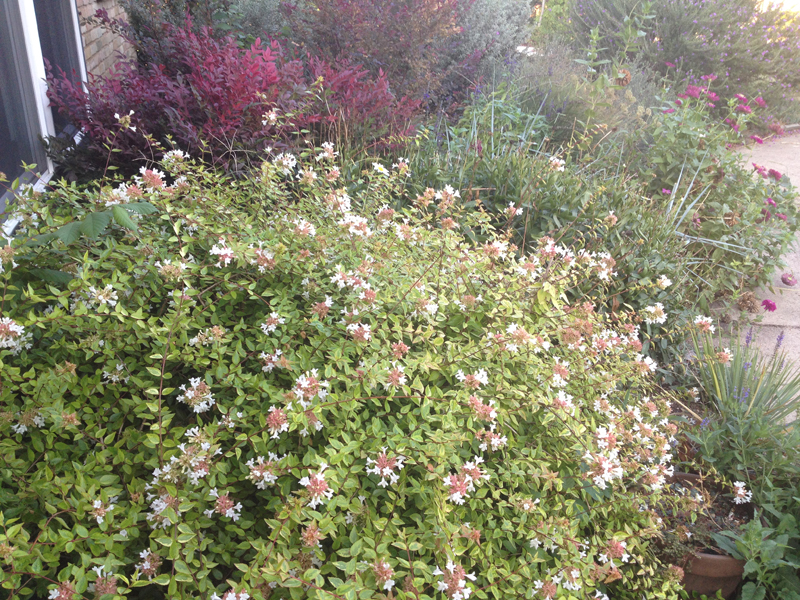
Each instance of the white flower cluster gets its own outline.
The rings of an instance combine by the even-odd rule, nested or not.
[[[281,325],[285,323],[285,318],[280,316],[277,312],[272,312],[265,322],[260,325],[260,327],[264,334],[268,335],[276,330],[278,325]]]
[[[297,163],[297,159],[293,154],[289,153],[281,153],[275,158],[274,163],[281,171],[285,175],[292,175],[293,170]]]
[[[531,46],[520,45],[516,47],[516,52],[528,57],[541,56],[542,54],[533,47]]]
[[[549,159],[550,166],[555,170],[561,172],[565,171],[565,161],[555,156],[551,156]]]
[[[118,294],[110,284],[99,290],[92,286],[90,286],[88,292],[88,298],[84,301],[87,306],[88,307],[92,308],[98,305],[108,305],[112,307],[116,306],[118,299]]]
[[[33,425],[40,428],[45,425],[45,420],[39,412],[34,410],[35,411],[27,411],[23,413],[16,413],[17,422],[11,427],[15,434],[23,434],[27,432],[29,427]]]
[[[229,247],[224,239],[220,237],[219,239],[219,243],[213,246],[209,253],[218,257],[217,267],[220,268],[224,266],[227,267],[231,263],[235,256],[234,251]]]
[[[477,578],[474,573],[466,573],[464,569],[459,565],[455,565],[452,561],[448,561],[445,573],[437,567],[432,574],[436,576],[442,576],[442,580],[437,583],[438,591],[443,592],[447,595],[450,600],[467,600],[470,596],[472,592],[471,588],[467,587],[466,580],[468,579],[474,582]]]
[[[29,349],[32,345],[30,341],[32,338],[32,334],[26,334],[24,326],[20,325],[8,317],[4,317],[0,319],[0,349],[8,349],[15,355],[19,353],[22,349]]]
[[[644,321],[649,324],[662,324],[666,322],[667,314],[664,310],[663,304],[658,301],[655,305],[647,306],[644,310],[646,314],[644,318]]]
[[[347,213],[342,219],[338,221],[338,225],[346,228],[350,235],[367,238],[373,236],[373,230],[368,226],[368,222],[366,218],[351,213]]]
[[[255,484],[258,489],[264,489],[269,485],[274,484],[277,480],[278,476],[275,471],[278,467],[277,463],[286,458],[286,455],[280,456],[269,451],[267,460],[263,456],[259,456],[254,459],[251,458],[246,464],[250,471],[247,478]]]
[[[238,592],[238,593],[233,590],[229,590],[222,595],[222,598],[215,593],[214,592],[209,600],[248,600],[252,597],[245,591]]]
[[[709,317],[699,315],[694,318],[694,324],[698,326],[701,331],[705,331],[711,333],[715,333],[715,327],[713,324],[713,320]]]
[[[125,383],[129,380],[128,376],[124,374],[125,367],[124,363],[118,363],[113,371],[103,371],[103,380],[107,383],[115,384],[121,382]]]
[[[744,482],[737,481],[733,484],[735,489],[734,504],[744,504],[750,502],[752,499],[752,491],[747,490]]]
[[[377,484],[381,487],[386,487],[390,484],[395,485],[399,479],[399,471],[403,469],[404,465],[404,457],[400,456],[392,457],[388,457],[386,451],[386,447],[383,447],[381,453],[380,452],[375,460],[369,457],[366,460],[368,466],[366,470],[367,474],[374,474],[380,476],[382,480]]]
[[[195,413],[200,413],[208,411],[215,403],[215,400],[208,385],[204,383],[201,378],[190,378],[189,388],[187,389],[185,384],[179,388],[185,393],[178,396],[177,400],[192,407]]]
[[[189,155],[181,150],[177,149],[168,151],[162,156],[162,164],[167,170],[171,172],[184,163],[189,157]]]

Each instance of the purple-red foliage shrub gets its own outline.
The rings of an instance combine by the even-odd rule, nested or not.
[[[170,66],[121,60],[106,77],[91,77],[85,90],[61,74],[48,73],[49,97],[52,106],[88,135],[87,153],[95,168],[108,164],[128,167],[141,157],[159,158],[161,146],[168,147],[168,135],[176,146],[213,164],[229,169],[246,154],[301,144],[308,135],[316,142],[335,136],[342,143],[344,134],[364,145],[381,145],[391,138],[408,134],[419,103],[394,96],[383,73],[373,77],[361,67],[308,56],[300,59],[289,56],[276,40],[265,45],[259,40],[247,49],[240,49],[232,37],[214,38],[208,28],[193,31],[188,20],[184,27],[165,26],[170,38],[165,45],[172,51]],[[120,124],[119,119],[130,114],[131,128]]]
[[[360,63],[374,72],[380,69],[386,73],[394,89],[414,97],[435,95],[447,74],[440,71],[439,67],[444,57],[445,42],[461,32],[459,22],[474,0],[407,0],[403,2],[388,0],[311,0],[300,5],[285,5],[285,14],[292,27],[295,36],[300,39],[318,55],[330,59],[345,59]]]

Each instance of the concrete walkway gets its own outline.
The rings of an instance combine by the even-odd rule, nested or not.
[[[800,282],[792,288],[781,283],[781,275],[786,272],[791,273],[800,281],[800,231],[798,231],[792,252],[784,256],[786,267],[773,275],[772,282],[774,293],[764,287],[755,291],[759,301],[766,299],[773,300],[777,306],[776,312],[762,312],[763,320],[755,327],[757,344],[762,350],[771,353],[775,346],[777,336],[783,331],[785,332],[782,348],[786,351],[787,357],[800,365]],[[794,185],[800,188],[800,133],[769,140],[762,145],[755,145],[741,149],[742,160],[750,167],[752,162],[777,170],[788,177]]]

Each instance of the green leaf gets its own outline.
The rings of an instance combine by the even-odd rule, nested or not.
[[[150,582],[159,585],[167,585],[170,581],[170,575],[168,574],[162,574],[157,577]]]
[[[62,284],[66,284],[74,278],[74,276],[68,273],[62,271],[50,269],[40,269],[37,268],[28,270],[30,274],[46,282]]]
[[[136,203],[122,204],[118,206],[126,210],[145,215],[150,214],[157,213],[158,209],[154,206],[148,202],[140,202]]]
[[[108,211],[90,213],[80,224],[80,231],[84,234],[92,239],[96,239],[106,229],[110,222],[112,217],[111,213]]]
[[[112,207],[112,212],[114,219],[118,225],[137,232],[138,230],[136,225],[130,217],[127,211],[119,205],[117,205]]]
[[[55,236],[59,238],[65,245],[69,245],[79,239],[81,230],[81,223],[76,221],[68,224],[60,228],[55,232]]]
[[[742,591],[742,600],[763,600],[766,595],[766,590],[763,586],[758,586],[753,582],[748,582],[743,586]]]

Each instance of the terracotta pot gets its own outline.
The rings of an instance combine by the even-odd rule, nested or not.
[[[698,552],[687,561],[684,567],[684,577],[682,584],[687,591],[705,595],[711,598],[716,596],[717,591],[721,591],[723,598],[731,599],[743,577],[745,561],[722,555]],[[688,485],[699,484],[701,480],[701,475],[679,472],[674,474],[674,479]]]
[[[742,580],[744,569],[745,561],[735,559],[731,557],[704,553],[698,553],[689,560],[684,569],[684,577],[682,584],[687,591],[706,595],[711,598],[715,597],[718,589],[726,599],[732,598],[737,587]]]

